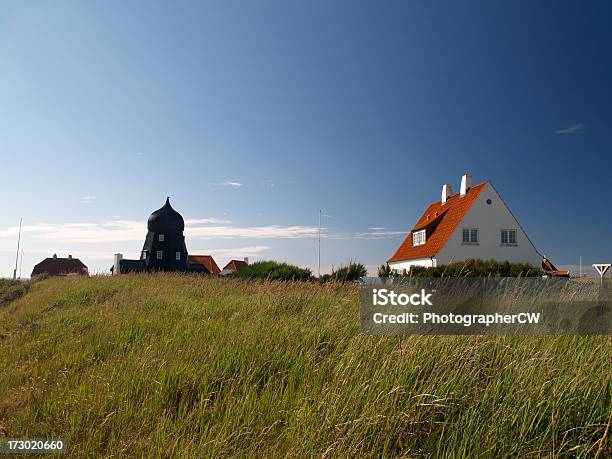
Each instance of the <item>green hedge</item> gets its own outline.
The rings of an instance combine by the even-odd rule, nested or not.
[[[413,266],[409,273],[403,275],[415,277],[500,277],[538,277],[543,275],[542,269],[526,263],[513,263],[505,261],[470,259],[463,262],[459,262],[432,267]]]
[[[367,269],[363,264],[359,263],[349,263],[347,266],[338,268],[338,269],[332,271],[332,273],[321,276],[320,281],[323,282],[333,281],[338,282],[354,282],[358,281],[367,275]]]
[[[281,263],[273,261],[259,261],[241,269],[230,275],[231,277],[245,279],[258,279],[281,280],[295,280],[306,281],[312,279],[312,274],[310,269],[302,268],[285,263]]]

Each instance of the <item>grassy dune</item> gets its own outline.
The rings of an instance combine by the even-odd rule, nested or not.
[[[69,457],[169,457],[255,456],[328,457],[366,456],[445,457],[605,456],[612,453],[610,443],[611,385],[610,349],[607,337],[368,337],[359,335],[359,290],[353,286],[256,282],[175,275],[131,275],[82,279],[49,279],[33,284],[26,295],[0,307],[0,435],[15,437],[64,437],[69,443]]]

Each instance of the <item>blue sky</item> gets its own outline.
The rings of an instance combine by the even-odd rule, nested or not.
[[[539,250],[561,266],[612,260],[610,197],[612,158],[612,6],[607,2],[318,2],[17,2],[0,4],[0,187],[5,198],[0,215],[0,276],[12,275],[16,243],[15,226],[23,215],[24,276],[46,255],[75,253],[95,272],[109,269],[114,251],[136,256],[142,246],[148,214],[161,206],[167,196],[188,221],[187,246],[191,253],[212,253],[222,263],[233,257],[282,260],[315,268],[318,208],[325,209],[322,268],[357,260],[373,268],[389,257],[429,202],[439,199],[441,183],[449,181],[457,190],[461,174],[470,172],[476,183],[490,178]]]

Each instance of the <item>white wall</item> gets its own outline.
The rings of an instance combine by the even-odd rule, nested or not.
[[[520,262],[530,263],[538,268],[541,264],[542,258],[508,208],[491,184],[487,183],[463,220],[457,227],[440,253],[436,255],[438,264],[445,264],[453,262],[463,261],[470,258],[493,259],[501,261]],[[462,240],[462,228],[479,228],[479,245],[463,245]],[[517,236],[517,246],[501,246],[501,229],[515,229]],[[491,205],[487,204],[487,199],[491,199]]]
[[[404,261],[394,262],[390,262],[389,265],[391,269],[400,272],[404,270],[408,271],[413,266],[422,266],[429,267],[436,266],[436,258],[422,258],[420,259],[408,260]]]

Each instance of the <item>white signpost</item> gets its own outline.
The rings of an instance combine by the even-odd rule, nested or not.
[[[607,264],[603,263],[597,263],[599,264],[594,264],[592,265],[599,274],[600,275],[601,283],[603,283],[603,280],[604,276],[609,269],[612,265],[612,264],[608,263]]]

